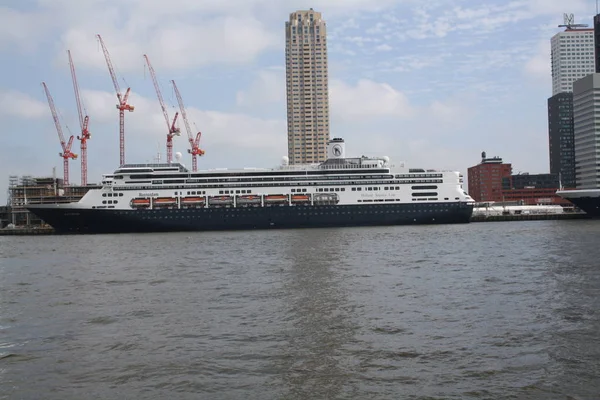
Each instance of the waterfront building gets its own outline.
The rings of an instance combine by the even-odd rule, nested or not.
[[[474,200],[478,202],[493,201],[502,201],[502,179],[510,176],[512,172],[512,168],[511,164],[504,164],[502,158],[498,157],[487,158],[486,153],[482,151],[482,160],[478,165],[468,168],[468,185],[469,193]]]
[[[575,159],[574,138],[573,115],[573,96],[572,92],[562,92],[553,96],[548,99],[549,152],[550,166],[550,172],[559,176],[563,187],[568,188],[575,188]]]
[[[576,174],[576,189],[596,189],[600,188],[600,73],[593,73],[575,82],[573,96],[574,134]]]

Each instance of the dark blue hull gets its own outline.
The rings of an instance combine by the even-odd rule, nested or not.
[[[200,231],[211,230],[290,228],[367,226],[388,225],[458,223],[469,223],[474,205],[462,203],[415,203],[407,204],[353,205],[293,206],[179,209],[139,210],[84,209],[50,206],[31,206],[29,209],[50,225],[59,233],[117,233],[140,232]]]
[[[564,197],[571,202],[576,206],[582,210],[588,215],[593,218],[600,218],[600,197],[580,197],[574,198]]]

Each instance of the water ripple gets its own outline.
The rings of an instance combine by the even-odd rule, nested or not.
[[[131,235],[53,236],[34,238],[1,238],[0,243],[0,382],[0,398],[77,399],[81,398],[192,399],[258,398],[263,399],[595,399],[600,391],[600,347],[600,270],[598,266],[600,221],[536,221],[442,226]],[[53,251],[66,243],[80,250],[75,254]]]

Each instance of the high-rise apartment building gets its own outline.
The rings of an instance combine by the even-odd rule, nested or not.
[[[595,60],[594,29],[587,29],[571,28],[567,27],[565,31],[558,33],[551,38],[551,53],[552,75],[553,95],[564,92],[573,92],[573,82],[578,79],[595,72]]]
[[[575,188],[575,159],[574,138],[573,115],[573,92],[563,92],[553,96],[548,99],[549,152],[550,154],[550,172],[559,176],[563,187],[568,188]]]
[[[593,73],[575,82],[573,95],[574,131],[575,147],[576,179],[576,185],[577,189],[595,189],[600,188],[600,73]]]
[[[287,99],[288,147],[288,155],[290,164],[297,164],[321,162],[326,160],[327,146],[329,139],[329,105],[326,24],[320,12],[315,12],[312,8],[306,11],[302,10],[291,13],[289,19],[286,23],[286,77]]]

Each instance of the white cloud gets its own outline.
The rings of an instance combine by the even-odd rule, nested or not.
[[[443,102],[436,100],[430,105],[429,110],[433,118],[437,121],[444,122],[445,124],[452,123],[458,123],[470,119],[473,113],[464,106],[464,101],[451,100],[449,101]]]
[[[387,44],[383,44],[376,46],[375,50],[385,52],[393,50],[392,46],[391,46]]]
[[[110,54],[113,64],[121,70],[140,70],[143,65],[142,54],[148,54],[155,68],[166,69],[185,69],[210,64],[244,64],[250,62],[260,53],[278,44],[278,37],[267,31],[261,22],[253,18],[241,18],[229,16],[225,17],[200,20],[189,23],[167,24],[163,27],[157,28],[154,21],[147,21],[137,27],[131,26],[124,29],[117,29],[107,24],[101,27],[83,26],[67,30],[62,37],[62,51],[59,59],[64,61],[64,51],[71,49],[78,61],[78,67],[106,68],[103,52],[99,51],[95,32],[99,31]]]
[[[21,92],[12,90],[6,91],[0,91],[0,114],[14,116],[24,118],[38,118],[48,116],[50,116],[50,111],[48,105]]]
[[[550,56],[551,58],[550,44],[549,40],[545,40],[540,42],[537,48],[537,52],[532,57],[526,61],[524,68],[527,75],[546,84],[550,87],[551,81],[551,65]]]
[[[0,6],[0,48],[13,46],[22,51],[30,51],[34,49],[37,42],[43,38],[43,32],[51,26],[51,16],[47,14],[35,13],[27,13],[6,7]]]
[[[284,70],[269,70],[263,70],[258,72],[254,81],[248,89],[236,92],[236,101],[239,106],[250,107],[260,106],[271,103],[285,101],[285,74]]]
[[[285,20],[290,12],[299,8],[306,8],[306,1],[281,2],[277,0],[173,0],[166,2],[159,0],[134,0],[118,3],[101,0],[78,2],[67,0],[38,0],[38,9],[28,12],[7,8],[0,9],[0,48],[5,45],[14,45],[16,49],[33,49],[57,33],[62,37],[56,62],[64,65],[64,50],[71,49],[80,67],[106,68],[95,35],[99,32],[103,37],[115,66],[123,70],[140,69],[143,64],[140,57],[144,52],[151,56],[158,69],[185,69],[211,64],[244,64],[253,60],[260,54],[283,43],[281,24],[264,24],[272,19]],[[374,8],[371,0],[318,0],[310,5],[328,17],[358,10],[374,11],[396,4],[400,0],[380,0]]]
[[[330,92],[331,112],[344,120],[351,120],[372,117],[378,117],[387,116],[403,118],[410,117],[414,111],[410,105],[408,99],[402,92],[398,91],[386,83],[380,83],[365,79],[361,79],[355,86],[351,86],[339,80],[334,80],[330,82]]]

